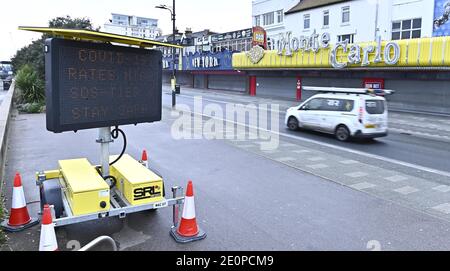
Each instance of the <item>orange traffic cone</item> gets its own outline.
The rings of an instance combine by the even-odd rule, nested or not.
[[[148,168],[148,159],[146,150],[143,150],[141,161],[142,164],[147,168]]]
[[[52,219],[51,211],[50,207],[47,203],[44,207],[42,218],[41,232],[40,235],[39,251],[56,251],[58,250],[58,246],[54,226]]]
[[[195,206],[194,194],[192,181],[189,181],[188,184],[185,197],[181,221],[178,228],[172,227],[171,234],[177,242],[181,243],[185,243],[200,240],[206,238],[206,233],[198,227],[196,219]]]
[[[31,218],[28,212],[23,188],[20,174],[16,173],[14,180],[13,192],[12,199],[12,204],[9,219],[2,222],[1,225],[6,231],[13,232],[17,232],[33,226],[39,223],[39,220],[35,218]]]

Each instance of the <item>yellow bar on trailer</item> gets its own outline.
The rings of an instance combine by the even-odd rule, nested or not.
[[[111,175],[117,178],[117,188],[131,205],[137,205],[146,204],[163,200],[164,184],[162,178],[144,166],[127,154],[126,153],[123,157],[110,167],[110,171]],[[116,160],[117,156],[111,156],[110,161]]]
[[[48,170],[50,171],[38,172],[36,174],[36,180],[39,180],[40,175],[43,174],[45,176],[45,180],[56,179],[62,177],[60,170]]]
[[[76,215],[80,215],[108,211],[110,208],[110,188],[106,182],[98,173],[95,168],[91,165],[87,159],[83,158],[84,159],[62,160],[58,162],[60,166],[66,188],[65,193],[73,214]]]

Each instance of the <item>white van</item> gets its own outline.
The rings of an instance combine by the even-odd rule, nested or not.
[[[348,141],[351,137],[362,138],[374,138],[383,137],[388,135],[388,111],[386,101],[384,97],[376,96],[373,91],[366,89],[352,89],[304,87],[304,89],[323,92],[313,96],[297,107],[288,108],[286,116],[285,123],[290,130],[296,130],[301,128],[319,131],[327,133],[334,134],[339,141]],[[385,90],[385,94],[390,94],[393,92]]]

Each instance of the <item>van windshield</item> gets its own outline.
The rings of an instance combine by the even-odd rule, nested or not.
[[[366,100],[366,109],[367,113],[372,114],[383,114],[385,111],[385,102],[381,100]]]

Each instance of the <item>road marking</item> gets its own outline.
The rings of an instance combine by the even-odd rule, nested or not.
[[[389,177],[384,178],[384,179],[394,183],[397,182],[404,181],[408,179],[408,178],[403,176],[397,175]]]
[[[450,177],[450,172],[438,170],[423,166],[390,158],[383,157],[378,155],[368,153],[361,151],[349,149],[331,144],[322,142],[316,140],[304,138],[296,136],[281,132],[271,131],[258,127],[252,126],[247,124],[220,118],[215,117],[204,114],[196,113],[190,111],[186,112],[210,118],[239,125],[250,128],[257,129],[261,131],[269,132],[277,135],[296,140],[314,144],[353,154],[363,156],[367,158],[374,159],[398,165],[411,168],[422,171],[439,175],[447,177]],[[171,109],[170,107],[166,106],[164,107]]]
[[[286,147],[293,147],[297,146],[297,145],[290,143],[282,143],[281,146]]]
[[[355,184],[348,187],[350,187],[358,190],[362,190],[375,187],[376,185],[366,182],[362,182],[362,183]]]
[[[410,186],[406,186],[398,189],[395,189],[394,191],[399,193],[405,195],[411,194],[419,191],[420,190]]]
[[[345,176],[351,177],[352,178],[356,178],[368,176],[370,174],[363,172],[353,172],[345,174]]]
[[[249,144],[239,145],[240,144],[236,145],[242,148],[250,148],[255,146],[253,145],[247,145]]]
[[[263,150],[264,153],[272,154],[277,153],[280,151],[278,150]]]
[[[358,164],[360,162],[353,160],[342,160],[344,161],[340,161],[338,162],[346,165]]]
[[[321,169],[328,168],[329,166],[325,164],[316,164],[312,165],[307,165],[307,167],[314,169]]]
[[[300,154],[309,153],[312,151],[306,150],[293,150],[292,152]]]
[[[445,193],[449,192],[450,190],[450,186],[445,185],[441,185],[441,186],[434,187],[433,190],[439,191]]]
[[[294,161],[297,159],[290,157],[283,157],[279,158],[277,158],[274,160],[281,162],[285,162]]]
[[[390,127],[392,128],[389,128],[389,131],[393,131],[397,133],[403,134],[407,134],[419,137],[428,138],[426,139],[442,140],[440,141],[444,140],[445,141],[450,140],[450,137],[446,136],[438,135],[434,134],[424,133],[417,131],[406,130],[402,129],[394,128]]]
[[[321,157],[314,157],[306,159],[313,162],[315,162],[327,160],[325,158]]]
[[[450,214],[450,203],[444,203],[446,204],[442,204],[434,207],[432,209],[439,211],[446,214]]]

